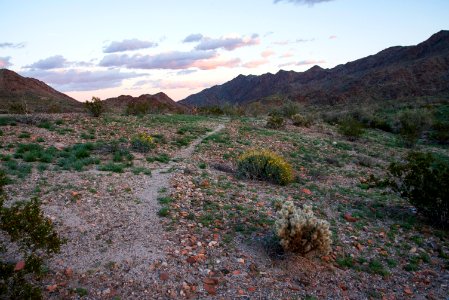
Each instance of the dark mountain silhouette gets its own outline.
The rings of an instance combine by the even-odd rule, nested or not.
[[[179,102],[191,106],[208,106],[221,105],[225,103],[243,105],[256,101],[272,99],[286,99],[313,104],[329,104],[363,102],[426,96],[449,96],[449,31],[440,31],[432,36],[427,40],[415,46],[399,46],[388,48],[376,54],[326,70],[316,65],[305,72],[281,71],[275,74],[268,73],[258,76],[252,75],[246,76],[240,75],[229,82],[206,89]]]
[[[28,112],[65,112],[84,111],[83,104],[68,96],[50,87],[43,82],[33,78],[24,77],[8,69],[0,69],[0,112],[7,113],[19,107],[25,108]]]
[[[107,110],[111,112],[121,113],[125,112],[129,105],[142,105],[151,111],[156,112],[188,112],[189,110],[186,106],[178,103],[173,100],[164,93],[161,92],[154,95],[144,94],[138,97],[134,97],[129,95],[122,95],[118,97],[114,98],[109,98],[104,100],[104,104]]]

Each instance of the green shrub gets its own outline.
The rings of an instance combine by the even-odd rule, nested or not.
[[[398,123],[397,127],[400,135],[408,147],[409,146],[413,146],[418,140],[421,136],[424,130],[430,126],[431,117],[428,111],[423,109],[416,109],[414,110],[406,110],[401,113],[398,118]]]
[[[449,158],[437,157],[429,153],[411,152],[407,156],[404,162],[393,163],[388,167],[392,178],[390,182],[393,188],[397,191],[404,197],[408,198],[411,203],[422,213],[432,221],[446,227],[449,225]]]
[[[294,125],[300,127],[309,127],[312,125],[313,121],[312,117],[311,116],[307,116],[300,114],[296,114],[292,116],[291,117],[293,124]]]
[[[285,185],[293,181],[294,177],[292,167],[283,158],[272,152],[267,150],[251,150],[244,153],[238,158],[237,165],[237,172],[239,177],[269,181],[281,185]]]
[[[14,103],[10,104],[9,109],[9,113],[14,114],[26,114],[29,112],[27,108],[27,106],[25,102],[21,103]]]
[[[131,142],[132,148],[136,151],[144,153],[148,152],[156,147],[156,145],[154,142],[154,138],[150,135],[146,133],[140,133],[132,138]]]
[[[98,168],[98,170],[102,171],[106,171],[118,173],[123,173],[125,168],[126,168],[126,165],[121,163],[116,163],[110,162],[104,165],[100,165]]]
[[[277,115],[273,115],[268,117],[266,127],[272,129],[279,129],[284,127],[284,118],[281,116]]]
[[[157,161],[163,163],[169,163],[170,159],[169,155],[164,153],[161,154],[157,156],[155,156],[147,157],[146,160],[151,163]]]
[[[54,230],[53,225],[50,219],[45,217],[40,208],[40,204],[37,198],[27,202],[18,202],[8,207],[3,206],[7,196],[2,188],[8,181],[4,172],[0,169],[0,230],[8,235],[10,240],[18,245],[24,260],[24,268],[20,270],[16,271],[13,263],[7,262],[0,258],[0,293],[2,299],[42,299],[41,289],[35,283],[40,278],[43,259],[59,251],[63,242]],[[5,248],[2,241],[0,241],[0,254]]]
[[[275,231],[280,240],[280,242],[284,249],[304,255],[315,251],[325,255],[329,253],[331,249],[331,233],[329,229],[329,223],[314,216],[311,206],[304,205],[303,209],[296,208],[293,202],[288,201],[283,204],[281,209],[278,213],[278,217],[275,223]]]
[[[432,127],[432,131],[430,135],[431,138],[437,142],[442,144],[446,144],[449,143],[449,122],[445,123],[446,122],[436,121],[433,125]]]
[[[85,106],[90,114],[95,117],[99,117],[104,111],[103,103],[100,98],[96,97],[92,97],[92,100],[90,101],[86,100],[85,102]]]
[[[131,115],[144,115],[149,113],[151,108],[149,103],[147,102],[131,102],[127,104],[126,110],[126,114]]]
[[[364,128],[362,123],[351,117],[346,117],[340,122],[339,127],[339,132],[351,140],[354,140],[360,137],[364,132]]]

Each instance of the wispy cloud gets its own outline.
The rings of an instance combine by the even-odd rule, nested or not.
[[[290,50],[286,52],[281,55],[280,58],[289,58],[294,56],[294,52],[291,50]]]
[[[218,83],[219,82],[214,82],[206,81],[208,82],[194,81],[178,81],[158,80],[150,80],[146,82],[152,87],[164,90],[183,89],[194,90],[196,89],[209,87],[214,85]]]
[[[203,35],[199,33],[197,34],[191,34],[186,37],[183,41],[183,43],[199,42],[200,41],[203,39]]]
[[[10,61],[11,57],[7,56],[9,57],[0,57],[0,68],[6,68],[12,65],[12,63]]]
[[[42,59],[30,65],[26,66],[26,68],[36,69],[41,70],[47,70],[51,69],[62,68],[67,66],[67,60],[61,55],[56,55],[43,59]]]
[[[329,39],[337,39],[337,36],[336,35],[333,35],[329,36]]]
[[[16,43],[2,42],[4,43],[0,43],[0,48],[13,48],[17,49],[26,47],[25,46],[25,43],[21,42],[23,43]]]
[[[155,47],[159,44],[149,41],[144,41],[136,39],[126,39],[122,41],[114,41],[104,48],[103,51],[105,53],[112,53],[128,51],[135,50],[150,48]]]
[[[184,70],[179,71],[175,74],[180,75],[186,75],[191,74],[197,72],[197,70],[193,69],[186,69]]]
[[[313,38],[308,39],[304,39],[300,38],[301,39],[298,39],[297,38],[296,43],[303,43],[315,41],[315,39]]]
[[[264,50],[261,54],[262,57],[266,58],[271,56],[275,54],[275,52],[274,51],[270,49],[265,49],[267,50]]]
[[[125,67],[131,69],[171,69],[175,70],[180,69],[186,69],[194,67],[201,69],[214,69],[220,67],[231,67],[236,65],[240,61],[235,59],[224,60],[219,58],[218,53],[214,51],[195,51],[183,52],[178,51],[162,53],[155,55],[141,55],[137,54],[132,56],[124,54],[120,55],[113,54],[105,56],[100,62],[100,66],[109,67]]]
[[[260,39],[258,34],[252,34],[254,35],[243,37],[231,37],[211,38],[203,37],[200,42],[195,48],[197,50],[207,50],[224,49],[230,51],[234,50],[241,47],[256,45],[260,43]]]
[[[121,85],[123,80],[142,76],[146,76],[146,74],[126,73],[121,72],[115,69],[96,71],[84,71],[72,69],[60,71],[52,70],[31,70],[26,72],[22,72],[23,75],[39,79],[51,85],[57,89],[64,92],[77,91],[83,91],[98,90],[108,88],[117,87]]]
[[[274,3],[285,2],[287,2],[297,4],[313,6],[313,5],[324,2],[329,2],[334,0],[274,0]]]
[[[242,65],[243,67],[248,68],[256,68],[260,66],[268,63],[269,61],[268,59],[264,58],[265,59],[261,59],[250,61]]]
[[[278,65],[279,69],[280,68],[288,66],[297,66],[312,65],[316,65],[326,63],[326,61],[324,60],[304,60],[300,61],[291,61]]]

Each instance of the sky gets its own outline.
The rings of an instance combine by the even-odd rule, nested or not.
[[[282,69],[302,72],[316,65],[328,68],[374,54],[388,47],[414,45],[423,41],[440,30],[449,30],[449,0],[220,0],[129,0],[125,1],[111,0],[0,0],[0,68],[7,68],[27,77],[36,78],[80,101],[84,101],[96,96],[102,99],[124,95],[154,94],[162,91],[175,100],[180,100],[211,86],[224,83],[239,75],[275,73]]]

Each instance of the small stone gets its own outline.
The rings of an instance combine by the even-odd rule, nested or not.
[[[160,280],[165,281],[167,281],[169,278],[169,274],[165,272],[161,272],[159,276]]]
[[[25,261],[21,260],[22,261],[17,262],[15,266],[14,271],[22,271],[20,270],[24,269],[25,265]]]
[[[47,291],[50,292],[54,292],[57,288],[57,284],[53,284],[55,285],[50,285],[46,287]]]
[[[204,284],[204,288],[206,292],[207,292],[211,295],[216,295],[216,287],[214,285]]]

